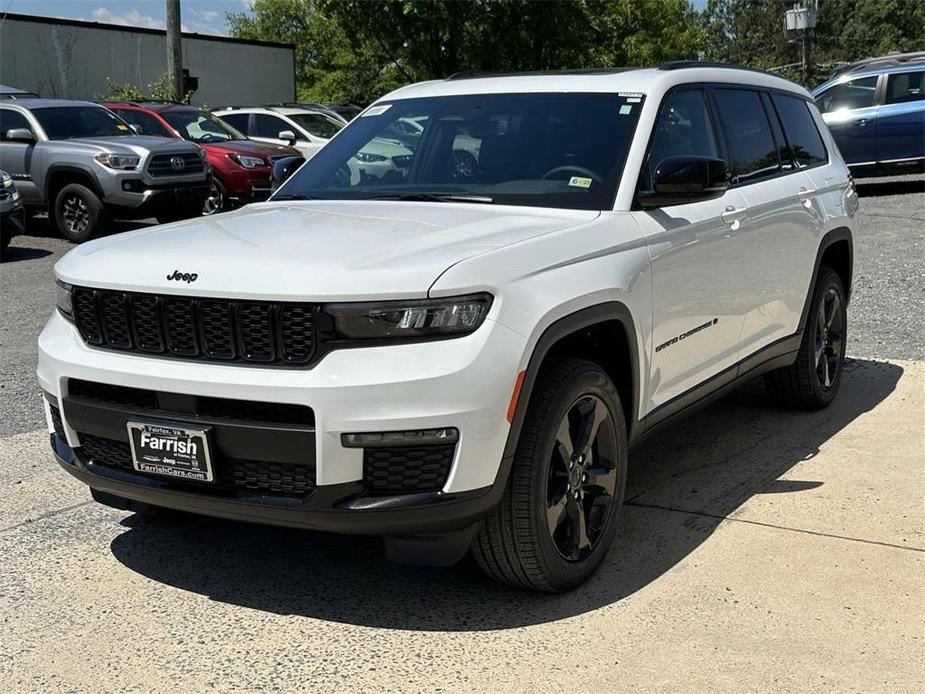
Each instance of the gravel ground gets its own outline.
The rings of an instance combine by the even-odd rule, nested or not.
[[[861,200],[859,232],[856,239],[856,274],[850,313],[849,353],[857,356],[902,359],[925,359],[922,318],[925,313],[925,181],[917,176],[863,180],[859,185]],[[36,339],[50,312],[54,299],[52,266],[72,245],[52,235],[45,224],[36,224],[32,234],[14,239],[10,253],[0,268],[0,436],[36,429],[45,423],[35,382]],[[116,230],[123,231],[131,227],[125,223]]]

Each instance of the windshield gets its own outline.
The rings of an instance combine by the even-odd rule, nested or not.
[[[325,115],[312,113],[300,113],[298,114],[289,114],[288,117],[309,133],[314,136],[326,139],[333,137],[343,126],[343,124]]]
[[[323,148],[291,177],[274,198],[303,197],[326,199],[465,199],[473,202],[580,209],[607,209],[612,205],[620,175],[642,103],[640,95],[572,94],[506,94],[468,95],[403,100],[373,106],[344,129],[343,133]]]
[[[161,116],[185,139],[199,143],[220,142],[247,139],[244,135],[223,121],[205,112],[192,110],[162,111]]]
[[[31,109],[33,113],[50,140],[77,138],[135,135],[129,125],[105,108],[94,106],[73,106],[69,107],[48,107]]]

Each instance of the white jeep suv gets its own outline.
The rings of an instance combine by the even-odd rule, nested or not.
[[[452,564],[470,550],[487,572],[502,582],[554,592],[581,584],[600,564],[614,535],[625,489],[628,449],[661,424],[760,374],[770,395],[780,404],[806,409],[826,407],[839,390],[846,343],[846,311],[852,276],[852,231],[858,201],[850,175],[806,90],[760,71],[675,62],[654,69],[552,75],[462,76],[400,88],[367,109],[285,182],[269,201],[214,217],[132,232],[84,244],[57,263],[58,307],[39,340],[38,378],[45,396],[52,447],[62,468],[89,486],[97,502],[141,512],[161,507],[262,523],[385,537],[388,557],[408,561]],[[400,118],[423,125],[419,140],[383,176],[350,176],[350,160]],[[478,141],[473,174],[460,178],[453,154],[460,137]]]

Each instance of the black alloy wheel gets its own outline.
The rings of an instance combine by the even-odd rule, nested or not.
[[[549,464],[546,503],[546,518],[549,532],[558,553],[568,561],[580,561],[588,556],[600,538],[612,510],[617,481],[615,461],[617,455],[613,421],[604,401],[593,395],[585,395],[575,402],[562,419],[557,430],[553,454]]]

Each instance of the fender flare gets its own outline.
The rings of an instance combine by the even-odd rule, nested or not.
[[[589,306],[560,318],[547,327],[536,342],[526,368],[498,472],[491,493],[496,496],[499,503],[506,486],[528,406],[543,362],[552,347],[561,339],[575,332],[602,322],[616,321],[622,324],[627,337],[630,366],[632,375],[631,390],[631,403],[624,403],[624,408],[628,408],[631,423],[638,424],[638,411],[640,391],[638,344],[634,320],[628,307],[620,302],[614,301]]]
[[[808,291],[801,314],[797,332],[802,334],[806,326],[819,275],[822,259],[827,249],[836,243],[843,241],[847,242],[848,250],[849,278],[849,286],[845,287],[846,298],[850,303],[851,291],[851,284],[853,284],[853,268],[854,264],[853,243],[853,237],[851,231],[846,227],[839,227],[826,233],[822,238],[818,247]]]
[[[82,183],[89,179],[90,184],[90,188],[101,200],[105,199],[102,187],[95,172],[92,170],[80,166],[68,164],[52,164],[47,170],[45,174],[44,189],[44,196],[49,209],[52,209],[55,201],[51,199],[51,182],[57,175],[62,173],[74,175],[80,178]]]

